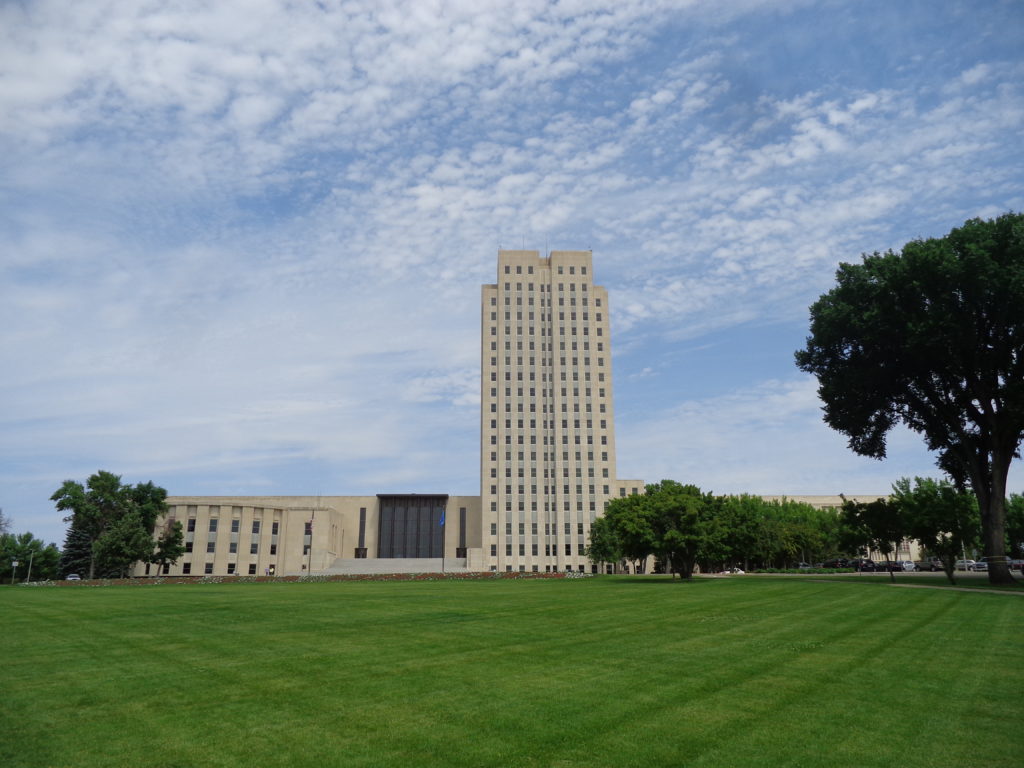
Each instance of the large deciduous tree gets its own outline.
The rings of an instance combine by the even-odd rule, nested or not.
[[[120,477],[109,472],[100,471],[89,477],[85,486],[69,479],[51,497],[58,510],[71,512],[64,520],[70,524],[61,565],[66,571],[86,571],[90,579],[100,576],[125,575],[134,562],[161,563],[174,562],[182,553],[180,523],[170,526],[154,541],[153,535],[157,521],[166,513],[166,491],[150,482],[133,486],[122,484]]]
[[[594,563],[623,559],[641,562],[652,555],[660,559],[673,574],[677,573],[684,579],[689,579],[700,555],[718,558],[724,546],[724,532],[715,513],[719,505],[718,500],[695,487],[668,480],[647,485],[644,493],[612,500],[602,518],[595,522],[597,533],[592,529],[588,555]]]
[[[724,531],[717,513],[720,501],[708,493],[703,493],[698,487],[669,480],[664,480],[660,483],[647,485],[645,497],[650,505],[655,536],[655,553],[673,574],[678,573],[683,580],[691,578],[698,558],[705,554],[710,559],[720,559],[723,554]]]
[[[826,424],[848,436],[850,449],[861,455],[884,459],[888,431],[899,422],[923,435],[929,449],[938,453],[938,463],[961,487],[970,486],[980,503],[984,553],[990,558],[989,578],[992,583],[1014,582],[1005,559],[1005,495],[1008,469],[1024,434],[1024,215],[1009,213],[994,220],[970,220],[944,237],[910,242],[898,253],[864,255],[862,264],[840,264],[836,286],[811,306],[811,326],[806,348],[795,353],[798,367],[817,376]]]

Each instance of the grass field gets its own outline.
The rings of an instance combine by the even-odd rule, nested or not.
[[[678,583],[660,579],[604,577],[580,580],[167,585],[146,587],[0,588],[2,687],[0,706],[0,766],[176,768],[218,766],[581,766],[1018,766],[1024,762],[1024,597],[926,589],[891,589],[852,580],[825,582],[797,578],[747,577]]]

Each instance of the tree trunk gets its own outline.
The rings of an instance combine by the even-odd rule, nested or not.
[[[956,582],[955,577],[955,555],[948,557],[942,557],[941,561],[943,565],[943,569],[951,585],[955,586]]]
[[[992,486],[987,504],[982,509],[982,542],[984,554],[988,557],[988,575],[990,584],[997,585],[1015,584],[1016,580],[1012,576],[1005,554],[1005,495],[1009,458],[1004,459],[1002,454],[994,451],[992,459]]]

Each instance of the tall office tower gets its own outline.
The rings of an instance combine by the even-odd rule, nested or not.
[[[642,482],[616,480],[608,301],[606,290],[593,282],[592,255],[590,251],[555,251],[545,258],[536,251],[502,251],[498,255],[497,284],[482,286],[481,496],[484,554],[494,571],[538,571],[591,570],[584,552],[591,522],[602,512],[610,496],[642,490]]]

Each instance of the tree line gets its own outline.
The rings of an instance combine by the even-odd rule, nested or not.
[[[793,500],[768,500],[752,495],[714,495],[669,479],[645,487],[645,493],[611,500],[605,514],[592,523],[587,555],[594,564],[631,562],[639,564],[653,556],[664,570],[687,580],[698,566],[702,572],[715,572],[731,566],[750,570],[791,567],[795,561],[816,562],[840,556],[863,556],[873,550],[887,556],[896,552],[904,539],[917,539],[926,556],[940,558],[948,577],[954,582],[954,562],[965,552],[973,552],[982,540],[978,498],[947,480],[903,479],[894,484],[892,496],[871,501],[844,500],[841,509],[821,509]],[[1024,558],[1024,496],[1013,495],[1006,501],[1007,519],[1005,548],[1016,556]]]
[[[35,538],[31,532],[11,533],[12,521],[0,508],[0,583],[11,583],[16,578],[20,580],[28,579],[41,580],[56,578],[59,572],[60,551],[54,543],[45,544],[42,540]]]
[[[693,485],[685,485],[672,480],[646,485],[644,493],[611,500],[604,515],[592,522],[587,556],[595,563],[641,562],[653,555],[668,572],[689,579],[697,566],[704,572],[737,566],[745,570],[788,567],[796,560],[820,560],[841,552],[841,520],[834,511],[818,509],[806,503],[789,500],[767,500],[751,495],[716,496]]]

